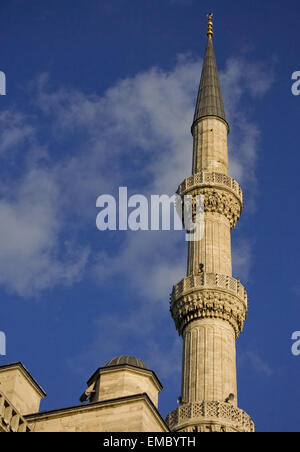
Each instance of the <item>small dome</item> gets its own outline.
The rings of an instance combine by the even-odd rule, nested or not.
[[[147,369],[148,369],[146,365],[139,359],[135,357],[125,356],[121,356],[116,358],[115,358],[108,362],[105,366],[105,367],[109,367],[125,365],[133,366],[138,368]]]

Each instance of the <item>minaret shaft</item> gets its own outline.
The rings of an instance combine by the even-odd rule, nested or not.
[[[231,243],[231,231],[235,226],[241,215],[243,207],[243,195],[239,184],[228,176],[228,149],[227,140],[229,128],[227,123],[212,40],[213,32],[212,13],[208,17],[208,42],[205,56],[192,129],[193,139],[193,158],[192,175],[180,185],[177,192],[186,203],[186,196],[191,197],[195,207],[197,196],[202,196],[204,207],[204,230],[201,240],[189,242],[188,249],[187,277],[174,287],[171,298],[171,311],[177,330],[183,339],[182,382],[181,405],[168,415],[167,421],[171,430],[183,432],[200,431],[254,431],[254,425],[249,416],[237,407],[236,354],[236,339],[242,330],[248,312],[247,295],[239,280],[232,277]],[[198,222],[203,220],[195,214],[196,210],[192,213]]]
[[[183,403],[198,402],[204,400],[208,401],[225,400],[230,393],[235,395],[235,406],[237,403],[235,333],[233,327],[223,320],[217,319],[198,319],[189,323],[183,333],[182,395]],[[197,276],[202,268],[204,273],[232,276],[231,245],[231,227],[230,222],[222,213],[214,212],[205,212],[204,221],[204,237],[199,241],[190,241],[188,249],[188,263],[187,276],[193,275]],[[201,118],[193,128],[193,175],[205,172],[228,176],[228,149],[227,145],[228,125],[222,120],[215,117]]]
[[[228,150],[227,145],[228,127],[226,123],[218,118],[210,117],[206,117],[199,121],[193,128],[193,166],[192,173],[195,174],[202,171],[206,171],[228,175]]]
[[[183,339],[183,367],[182,390],[182,400],[184,404],[186,403],[206,401],[225,401],[229,394],[237,395],[236,370],[235,333],[233,329],[227,322],[217,319],[205,319],[192,321],[184,330]],[[237,407],[237,397],[234,402]]]
[[[232,272],[231,247],[231,237],[230,224],[229,220],[219,213],[206,213],[204,219],[204,235],[201,241],[190,241],[188,247],[188,263],[187,276],[194,275],[199,275],[199,271],[200,265],[203,265],[204,271],[207,273],[216,273],[231,276]]]
[[[231,252],[231,228],[229,220],[219,213],[207,213],[205,216],[204,236],[202,240],[197,242],[189,242],[188,259],[188,268],[187,275],[198,274],[200,263],[204,266],[205,271],[209,273],[219,273],[230,276],[232,275]],[[223,120],[216,117],[209,116],[201,119],[195,124],[192,131],[193,135],[193,162],[192,175],[204,172],[222,174],[228,176],[228,147],[227,143],[228,129],[227,123]]]

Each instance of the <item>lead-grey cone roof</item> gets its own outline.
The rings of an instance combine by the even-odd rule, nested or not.
[[[212,116],[216,116],[226,121],[226,117],[222,95],[216,60],[212,39],[209,38],[207,43],[206,54],[204,59],[200,84],[197,101],[194,118],[194,123],[203,117]]]

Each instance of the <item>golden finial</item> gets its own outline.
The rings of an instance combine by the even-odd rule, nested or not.
[[[207,15],[208,21],[207,32],[207,36],[210,40],[212,38],[214,33],[213,32],[213,24],[212,19],[213,17],[213,13],[211,13]]]

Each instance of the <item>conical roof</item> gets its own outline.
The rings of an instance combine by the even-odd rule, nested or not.
[[[209,116],[216,116],[226,121],[226,117],[222,95],[216,60],[212,39],[209,36],[206,50],[206,54],[204,60],[200,84],[197,101],[194,118],[194,124],[201,118]]]

